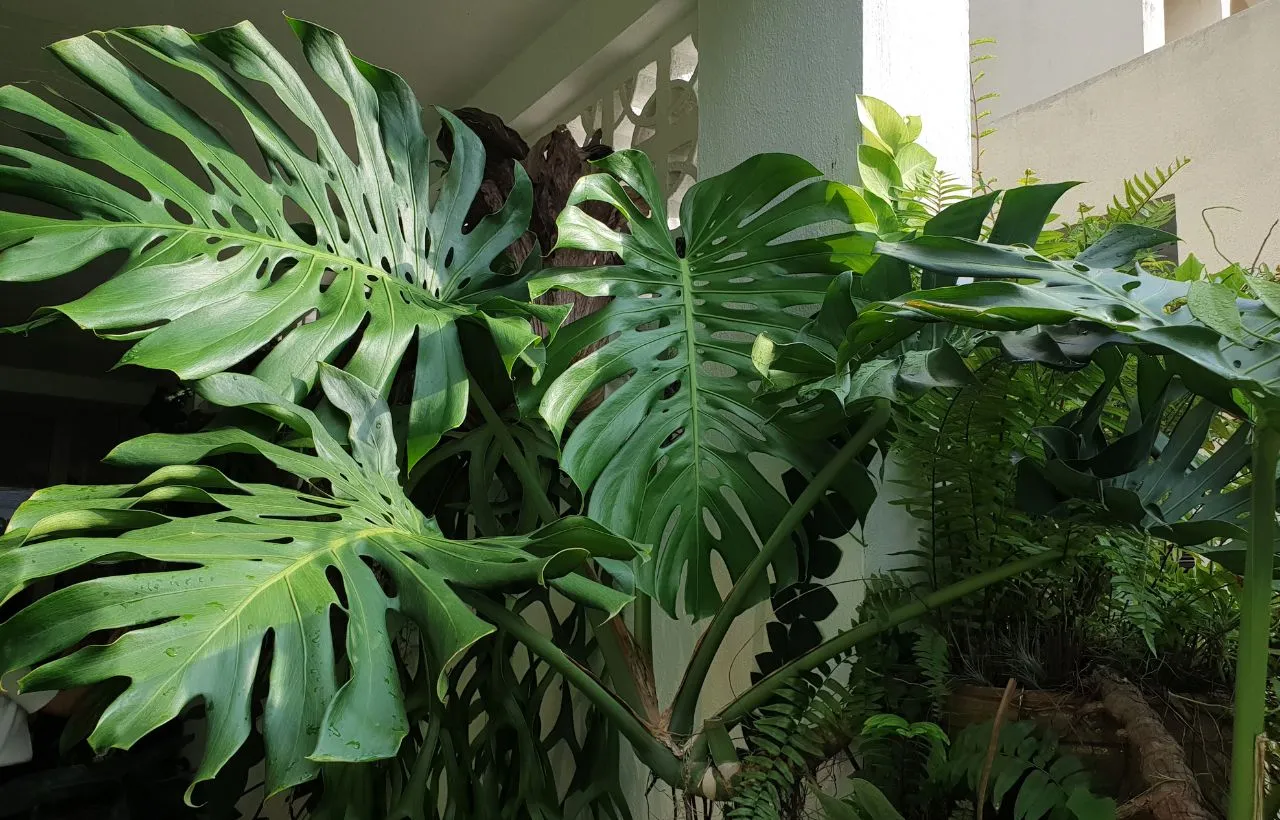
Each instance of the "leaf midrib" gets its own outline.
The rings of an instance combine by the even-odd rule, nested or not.
[[[700,555],[703,549],[702,533],[703,529],[701,506],[701,459],[700,418],[698,372],[699,363],[696,344],[696,328],[694,320],[695,309],[693,293],[693,281],[690,264],[687,258],[680,258],[679,269],[684,317],[684,330],[687,349],[686,358],[688,371],[690,414],[690,428],[688,432],[691,437],[693,452],[692,465],[696,507],[692,512],[695,522],[695,547]],[[695,590],[696,597],[701,598],[702,590]]]
[[[297,245],[254,234],[247,234],[220,228],[216,230],[206,227],[140,222],[121,222],[106,220],[49,220],[59,228],[76,229],[81,227],[146,229],[204,236],[214,236],[247,244],[273,247],[292,252],[301,256],[309,256],[317,260],[329,260],[351,268],[353,272],[373,273],[382,279],[401,287],[405,284],[381,269],[341,255],[320,251],[309,245]],[[417,291],[438,309],[461,311],[460,307],[437,299],[418,286]]]
[[[179,676],[186,673],[197,658],[202,657],[202,652],[215,635],[221,634],[231,624],[237,622],[242,612],[266,591],[277,587],[282,581],[289,590],[292,598],[292,587],[289,581],[293,574],[302,567],[309,565],[322,556],[337,556],[337,550],[372,534],[386,531],[391,528],[366,528],[348,534],[306,554],[266,580],[243,599],[212,627],[204,638],[170,674],[163,679],[158,691],[162,692]]]

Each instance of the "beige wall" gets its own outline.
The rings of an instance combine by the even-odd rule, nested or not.
[[[995,38],[996,44],[982,48],[997,57],[980,65],[987,74],[981,92],[996,91],[1002,96],[983,104],[997,118],[1091,78],[1144,53],[1144,3],[1139,0],[972,0],[970,7],[971,38]]]
[[[1209,213],[1221,250],[1233,260],[1252,261],[1271,223],[1280,217],[1280,98],[1272,88],[1280,72],[1280,53],[1274,37],[1280,30],[1280,0],[1265,0],[1251,9],[1181,39],[1084,84],[992,123],[998,130],[985,144],[984,170],[1006,186],[1014,184],[1025,168],[1034,168],[1044,180],[1078,179],[1089,183],[1074,190],[1065,205],[1078,201],[1101,204],[1118,191],[1125,177],[1184,155],[1193,160],[1170,184],[1178,205],[1178,230],[1187,248],[1210,264],[1220,263],[1201,219],[1201,209],[1223,205],[1241,209]],[[1280,262],[1280,238],[1275,238],[1261,259],[1272,264]]]
[[[1225,3],[1221,0],[1165,0],[1165,24],[1166,40],[1171,42],[1212,24],[1230,15],[1232,6],[1230,0]]]

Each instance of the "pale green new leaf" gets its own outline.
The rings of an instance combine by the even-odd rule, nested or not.
[[[528,398],[558,435],[565,433],[578,406],[609,384],[602,402],[571,430],[564,445],[562,466],[588,495],[588,514],[618,533],[654,546],[655,558],[641,569],[638,582],[673,614],[683,587],[685,610],[698,617],[712,613],[720,601],[711,558],[717,553],[734,579],[744,570],[789,506],[756,456],[766,454],[810,475],[830,452],[819,431],[778,423],[753,391],[752,343],[762,332],[783,345],[792,340],[821,302],[827,285],[846,265],[832,254],[866,252],[870,243],[851,227],[872,219],[863,199],[849,187],[826,181],[809,162],[787,155],[760,155],[722,175],[701,181],[686,194],[681,210],[681,240],[669,233],[665,202],[648,159],[638,152],[624,150],[597,163],[606,172],[581,179],[559,221],[560,246],[619,254],[621,266],[549,270],[530,284],[535,297],[554,288],[611,299],[600,311],[566,326],[547,350],[547,375]],[[630,233],[615,232],[578,207],[589,202],[604,202],[625,214]],[[795,552],[782,549],[772,571],[779,585],[795,574]]]
[[[309,66],[348,107],[357,143],[351,157],[294,67],[249,22],[197,36],[164,25],[123,29],[56,42],[50,50],[71,70],[146,128],[147,141],[87,109],[68,110],[15,85],[0,89],[0,109],[18,115],[50,153],[0,146],[0,192],[40,201],[70,214],[65,218],[0,211],[0,281],[31,282],[63,276],[114,251],[123,253],[113,277],[80,298],[48,308],[99,334],[136,341],[122,361],[196,380],[267,352],[253,373],[282,393],[299,400],[314,384],[318,364],[351,351],[344,368],[385,395],[403,358],[415,355],[407,458],[412,464],[465,416],[468,386],[455,322],[466,317],[487,326],[509,364],[537,342],[518,303],[496,297],[493,262],[527,228],[532,187],[519,165],[507,205],[472,226],[463,222],[483,179],[484,151],[478,138],[447,111],[438,112],[453,135],[454,155],[435,197],[430,192],[431,152],[417,101],[401,77],[351,56],[339,36],[319,26],[291,19]],[[234,149],[215,121],[188,107],[131,62],[120,46],[145,53],[191,75],[242,117],[265,161],[266,178]],[[268,109],[267,101],[284,107],[316,144],[314,151],[299,144]],[[199,166],[194,173],[172,161],[183,152]],[[91,174],[82,161],[111,170]]]
[[[450,667],[468,647],[494,629],[460,600],[453,588],[501,589],[575,578],[574,588],[590,583],[569,574],[593,554],[619,559],[635,556],[632,546],[587,519],[567,518],[526,536],[459,541],[448,539],[406,499],[399,487],[390,412],[373,390],[345,372],[322,364],[320,377],[329,401],[350,418],[350,455],[310,411],[278,398],[266,384],[248,375],[220,374],[200,383],[201,394],[218,404],[260,410],[308,439],[314,454],[281,446],[233,428],[183,435],[147,435],[114,449],[110,462],[156,470],[136,485],[50,488],[39,492],[17,512],[0,549],[0,595],[5,601],[38,581],[74,572],[73,582],[27,605],[0,625],[0,670],[35,667],[21,682],[24,690],[66,689],[122,677],[129,685],[109,704],[89,739],[95,748],[128,747],[199,700],[207,713],[208,738],[195,783],[214,777],[250,733],[255,679],[269,681],[261,727],[265,740],[269,793],[312,779],[322,762],[363,762],[395,756],[408,727],[387,618],[395,610],[417,623],[438,694]],[[225,453],[255,454],[296,479],[298,488],[235,481],[200,461]],[[333,631],[331,614],[345,614],[345,635]]]

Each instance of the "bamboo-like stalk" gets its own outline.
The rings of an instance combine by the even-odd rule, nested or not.
[[[460,594],[485,618],[514,637],[557,672],[600,711],[601,715],[614,725],[631,744],[638,758],[654,776],[676,787],[681,781],[682,765],[671,749],[658,740],[627,705],[588,670],[577,663],[554,644],[552,640],[527,622],[523,617],[488,597],[467,591]]]
[[[1255,420],[1252,466],[1251,525],[1245,565],[1244,586],[1240,601],[1240,622],[1236,679],[1229,820],[1252,820],[1260,815],[1262,785],[1257,763],[1257,746],[1265,731],[1267,673],[1276,526],[1275,520],[1277,459],[1280,455],[1280,430],[1274,426],[1273,418],[1264,411]]]
[[[859,644],[954,601],[1004,580],[1063,559],[1066,553],[1058,550],[1051,550],[1018,560],[962,580],[903,605],[880,617],[839,633],[803,655],[763,678],[732,701],[708,721],[730,728],[747,718],[752,712],[770,701],[780,689],[803,674],[847,653]],[[699,734],[690,745],[686,758],[686,771],[698,778],[698,765],[706,756],[707,742],[706,734]]]

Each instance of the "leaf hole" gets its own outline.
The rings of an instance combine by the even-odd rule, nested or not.
[[[344,210],[338,197],[331,185],[326,184],[326,191],[330,209],[336,221],[339,233],[340,240],[344,243],[349,242],[351,235],[350,226]]]
[[[738,375],[739,371],[735,368],[725,363],[717,361],[703,359],[700,363],[699,370],[707,376],[715,378],[732,378]]]
[[[141,250],[141,254],[145,255],[146,254],[153,250],[166,240],[166,235],[161,234],[148,241]],[[218,240],[212,239],[214,243]]]
[[[216,256],[217,261],[224,262],[240,254],[244,249],[244,245],[230,245],[219,250]]]
[[[293,257],[284,257],[277,261],[272,268],[269,281],[273,284],[277,282],[288,272],[298,265],[298,260]]]
[[[172,200],[166,200],[164,206],[167,213],[176,221],[184,225],[190,225],[194,224],[194,217],[185,209]]]
[[[340,605],[343,610],[349,609],[349,603],[344,579],[342,573],[334,566],[328,566],[325,570],[326,579],[329,583],[335,594]]]
[[[229,179],[220,168],[210,162],[206,167],[213,179],[224,186],[235,196],[239,197],[241,194],[237,187]]]
[[[245,209],[239,205],[235,205],[232,209],[232,216],[240,227],[246,231],[252,233],[258,231],[258,224],[255,218]]]
[[[709,508],[705,506],[701,508],[701,514],[702,522],[708,534],[716,541],[720,541],[722,534],[720,526]]]
[[[362,555],[361,559],[370,570],[384,594],[390,598],[396,598],[398,595],[398,590],[394,580],[384,568],[367,555]]]

